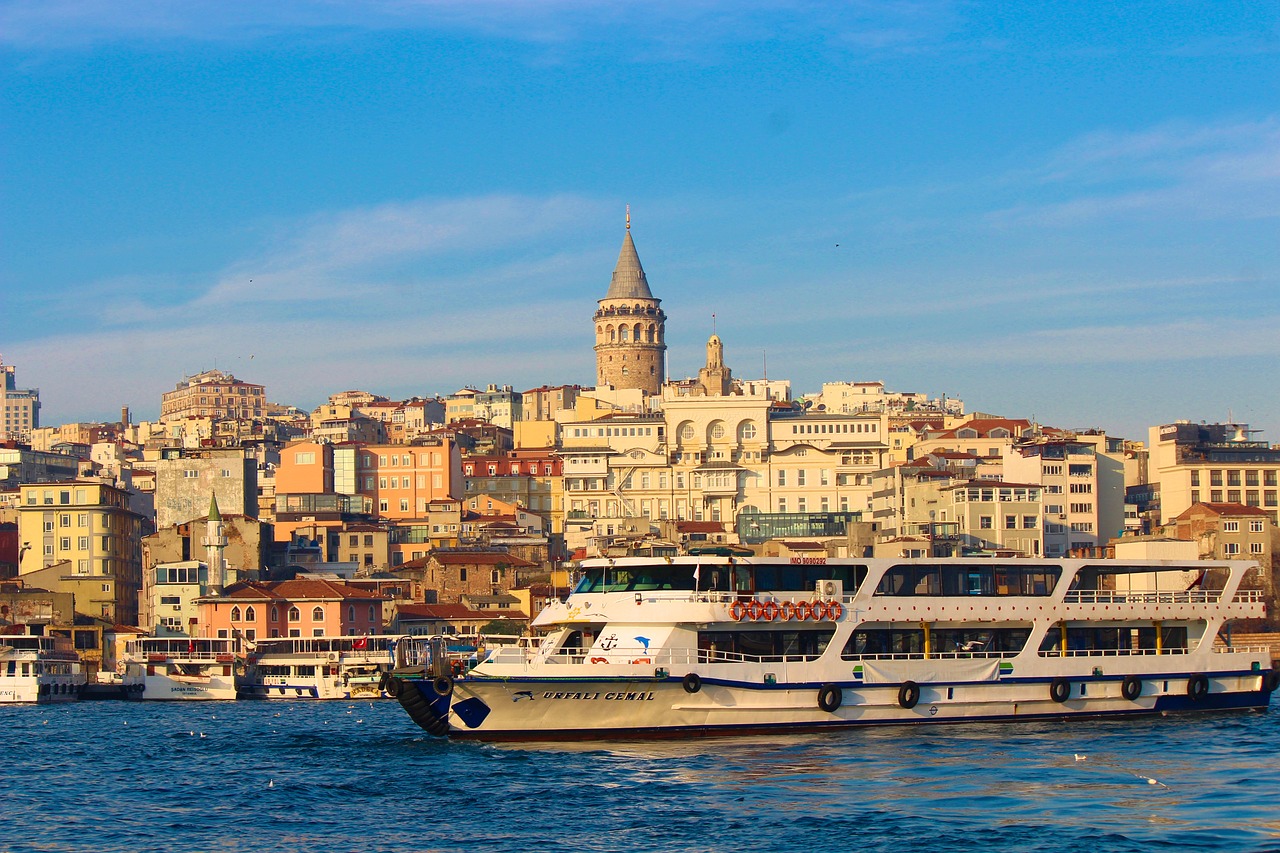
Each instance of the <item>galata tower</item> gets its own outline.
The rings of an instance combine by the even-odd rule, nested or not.
[[[598,309],[594,314],[598,386],[609,385],[619,389],[640,389],[651,394],[658,394],[665,377],[665,315],[660,306],[660,300],[652,296],[630,232],[630,214],[627,210],[626,231],[617,263],[606,296],[598,301]]]

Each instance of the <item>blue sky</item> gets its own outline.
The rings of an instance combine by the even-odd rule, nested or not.
[[[1179,419],[1245,421],[1280,442],[1280,7],[1273,3],[575,2],[147,2],[0,2],[0,353],[43,398],[43,422],[158,416],[160,396],[187,375],[215,366],[266,386],[270,399],[310,407],[349,387],[395,396],[450,392],[463,385],[593,383],[591,312],[607,288],[629,202],[639,255],[668,315],[669,371],[678,378],[697,372],[714,317],[736,376],[790,378],[797,395],[834,380],[882,380],[892,389],[958,396],[972,409],[1145,439],[1147,426]]]

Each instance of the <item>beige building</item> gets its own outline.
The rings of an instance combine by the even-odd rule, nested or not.
[[[1243,424],[1195,424],[1187,420],[1149,428],[1148,478],[1158,492],[1160,521],[1167,524],[1195,503],[1236,503],[1263,509],[1276,524],[1280,505],[1280,449],[1252,438],[1253,431]]]
[[[1273,540],[1276,528],[1270,514],[1260,508],[1228,503],[1198,503],[1186,509],[1165,528],[1177,538],[1197,542],[1198,557],[1205,559],[1246,559],[1260,562],[1269,576],[1272,563]]]
[[[16,367],[0,362],[0,441],[11,441],[30,442],[33,431],[39,428],[39,418],[40,402],[38,389],[19,389],[16,383]]]
[[[594,317],[597,384],[622,389],[638,389],[657,395],[665,379],[665,315],[660,306],[660,300],[653,297],[630,232],[630,216],[628,211],[624,240],[608,291],[598,304]]]
[[[260,418],[264,416],[265,402],[264,386],[243,382],[231,375],[215,369],[186,378],[176,386],[175,390],[162,395],[161,420],[167,423],[189,417],[235,418]]]
[[[233,515],[257,516],[258,509],[257,461],[239,449],[193,450],[173,448],[162,451],[161,457],[155,464],[155,501],[157,530],[203,517],[208,510],[211,495],[216,495],[220,507]]]
[[[129,509],[129,492],[103,482],[79,480],[57,483],[22,485],[20,489],[19,526],[20,557],[19,574],[24,576],[59,564],[58,576],[76,587],[78,608],[81,612],[126,624],[138,623],[138,596],[142,581],[142,517]],[[47,579],[41,578],[41,585],[48,586]]]
[[[1005,552],[1027,557],[1039,557],[1043,552],[1041,529],[1041,488],[1034,484],[1019,484],[996,481],[970,481],[953,484],[942,489],[943,502],[938,512],[938,521],[942,523],[955,522],[957,534],[965,551],[998,553]]]

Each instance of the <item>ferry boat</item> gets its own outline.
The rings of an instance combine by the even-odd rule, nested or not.
[[[87,682],[87,676],[69,638],[55,636],[26,634],[16,635],[0,635],[0,704],[19,703],[50,703],[78,700]]]
[[[144,637],[126,643],[123,683],[132,696],[146,700],[231,700],[236,698],[236,667],[242,664],[243,652],[238,638],[176,637]]]
[[[350,635],[300,638],[274,638],[258,641],[248,658],[246,672],[240,683],[240,697],[258,699],[371,699],[384,697],[383,683],[392,666],[396,635]]]
[[[1264,708],[1280,679],[1265,648],[1237,648],[1228,642],[1231,621],[1264,617],[1263,592],[1240,587],[1251,562],[958,558],[937,559],[703,558],[585,560],[582,580],[564,602],[550,602],[532,624],[548,633],[536,647],[497,647],[462,679],[449,675],[440,639],[405,638],[397,647],[397,666],[386,686],[415,722],[434,735],[493,740],[655,737],[821,730],[863,725],[1058,718]]]

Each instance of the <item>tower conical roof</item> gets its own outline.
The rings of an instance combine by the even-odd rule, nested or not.
[[[624,298],[653,299],[628,226],[606,298],[607,299]]]
[[[216,494],[211,494],[211,503],[208,518],[209,521],[221,521],[221,517],[217,503]]]

